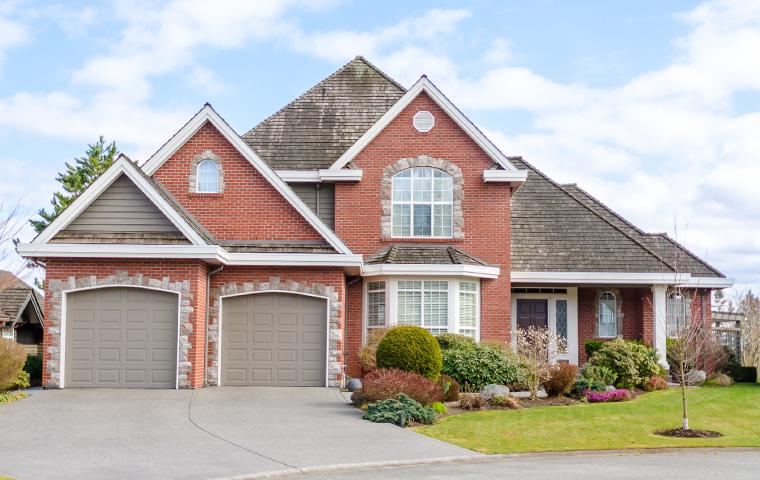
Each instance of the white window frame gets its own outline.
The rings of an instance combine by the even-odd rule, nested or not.
[[[365,306],[365,324],[367,332],[370,330],[375,329],[383,328],[387,327],[387,318],[388,304],[387,291],[388,289],[386,281],[373,279],[365,282],[365,292],[364,296],[366,301]],[[383,324],[381,325],[370,326],[369,323],[370,304],[369,299],[371,293],[382,293],[382,296],[384,304],[384,313]],[[382,288],[370,288],[370,284],[382,284]]]
[[[391,232],[393,238],[425,238],[444,239],[453,238],[454,230],[454,224],[453,220],[454,210],[453,189],[454,191],[453,177],[443,170],[432,167],[421,166],[408,168],[397,173],[391,178]],[[421,170],[431,170],[431,195],[429,200],[415,200],[414,195],[414,172]],[[430,227],[430,235],[416,235],[415,230],[414,209],[415,205],[429,205],[431,214]],[[395,217],[395,207],[398,205],[408,205],[410,212],[409,235],[394,235]],[[448,235],[433,235],[436,229],[435,210],[436,205],[449,206],[450,214],[450,231]],[[393,189],[394,180],[399,174],[409,173],[410,183],[410,200],[395,200]],[[436,172],[440,172],[451,180],[451,191],[450,200],[435,200],[434,190]]]
[[[472,283],[476,285],[475,296],[476,313],[475,322],[475,340],[480,341],[481,313],[481,283],[478,279],[444,276],[409,276],[399,277],[380,276],[367,278],[363,283],[363,322],[362,329],[363,341],[365,343],[369,329],[368,324],[368,282],[385,281],[385,299],[386,327],[392,327],[398,325],[397,317],[398,295],[398,281],[448,281],[448,322],[446,328],[448,333],[459,333],[459,306],[460,282]],[[432,326],[427,327],[420,325],[424,328],[444,328]],[[424,322],[424,292],[423,294],[423,318]]]
[[[198,163],[196,167],[196,193],[200,193],[215,194],[219,193],[220,188],[220,165],[214,159],[206,158]],[[216,168],[216,180],[215,184],[216,186],[215,190],[201,190],[200,185],[201,187],[201,167],[207,163],[212,163]]]
[[[682,292],[675,291],[668,294],[666,300],[666,335],[669,337],[674,337],[686,326],[690,316],[690,302],[689,297]],[[681,310],[679,313],[672,310],[676,296],[680,296],[681,304]]]
[[[604,291],[599,294],[597,309],[598,310],[597,323],[597,330],[598,338],[615,338],[619,335],[618,314],[617,308],[618,306],[618,300],[616,295],[610,291]],[[613,310],[612,308],[613,315],[614,335],[602,335],[601,329],[602,321],[602,305],[603,297],[607,294],[611,296],[613,301]]]

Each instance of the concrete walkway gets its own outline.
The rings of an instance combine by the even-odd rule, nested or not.
[[[221,387],[196,390],[87,390],[33,391],[30,398],[0,407],[0,432],[14,447],[0,456],[0,474],[17,479],[206,479],[323,465],[391,461],[480,455],[388,424],[375,424],[361,420],[359,411],[347,406],[337,390],[320,388]]]

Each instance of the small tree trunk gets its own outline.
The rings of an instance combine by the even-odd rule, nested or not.
[[[682,411],[683,409],[682,426],[683,430],[689,430],[688,413],[688,402],[687,397],[688,395],[687,382],[685,370],[685,362],[681,360],[679,368],[680,370],[682,397]]]

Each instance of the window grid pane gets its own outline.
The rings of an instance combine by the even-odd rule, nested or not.
[[[197,166],[197,191],[203,193],[218,193],[218,179],[219,173],[218,166],[214,160],[204,160]]]
[[[400,172],[394,176],[392,182],[392,235],[403,237],[451,237],[453,230],[453,179],[446,173],[440,170],[429,167],[416,167]]]
[[[463,335],[474,337],[476,336],[476,318],[477,310],[476,284],[469,282],[460,282],[459,287],[459,333]]]
[[[399,280],[397,286],[397,324],[402,325],[413,325],[428,329],[434,335],[449,332],[448,281],[403,281]]]

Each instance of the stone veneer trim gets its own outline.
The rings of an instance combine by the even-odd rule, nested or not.
[[[45,387],[60,388],[61,362],[61,337],[62,305],[63,295],[74,292],[101,287],[129,287],[153,289],[169,292],[179,293],[179,351],[177,369],[177,380],[179,388],[190,388],[188,377],[192,367],[189,358],[189,351],[191,347],[189,336],[193,330],[193,326],[190,315],[193,311],[189,280],[171,282],[169,277],[157,278],[150,278],[141,274],[131,276],[125,271],[116,271],[114,275],[99,278],[95,275],[80,277],[69,276],[67,280],[49,279],[45,302],[49,302],[49,315],[45,320],[49,323],[48,330],[50,334],[51,344],[46,346],[47,352],[50,355],[46,365],[50,378]]]
[[[421,155],[416,157],[403,158],[384,168],[380,192],[382,212],[381,217],[381,235],[383,239],[392,239],[392,177],[403,170],[416,167],[430,167],[439,169],[450,175],[453,181],[453,195],[452,199],[453,213],[453,239],[459,240],[464,238],[464,216],[462,210],[462,204],[464,188],[464,179],[461,169],[455,164],[446,160]],[[419,238],[424,241],[424,236]]]
[[[225,186],[224,179],[224,171],[221,158],[210,150],[206,150],[200,154],[195,156],[192,161],[190,166],[189,183],[189,192],[202,194],[207,193],[211,195],[218,194],[223,194]],[[219,173],[218,182],[218,192],[197,192],[197,169],[199,164],[206,160],[212,160],[217,164]]]
[[[208,385],[219,385],[219,356],[221,347],[218,343],[219,335],[219,320],[218,315],[221,299],[231,296],[271,292],[276,293],[283,293],[306,294],[323,298],[329,302],[328,333],[328,357],[327,361],[328,387],[339,387],[342,372],[343,356],[339,343],[343,337],[343,327],[340,320],[341,303],[336,292],[333,287],[317,283],[308,284],[289,280],[282,282],[279,277],[270,277],[269,282],[247,282],[241,283],[233,282],[225,283],[211,289],[210,297],[214,300],[209,305],[209,318],[207,342],[208,364],[206,371],[206,377]]]

